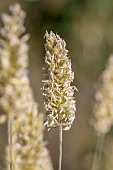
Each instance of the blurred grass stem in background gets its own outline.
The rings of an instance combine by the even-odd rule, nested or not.
[[[99,170],[101,157],[102,155],[103,147],[105,136],[106,135],[102,134],[98,136],[97,139],[96,147],[93,161],[92,168],[91,170]]]
[[[9,155],[9,159],[8,170],[13,170],[13,166],[12,155],[12,120],[10,116],[9,115],[8,124],[8,141],[9,149],[8,147],[9,151],[8,149]]]

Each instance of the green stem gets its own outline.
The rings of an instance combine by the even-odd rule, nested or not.
[[[101,134],[103,135],[99,135],[97,139],[96,150],[95,151],[94,158],[92,166],[92,170],[98,170],[99,165],[101,158],[103,147],[103,146],[105,135]]]

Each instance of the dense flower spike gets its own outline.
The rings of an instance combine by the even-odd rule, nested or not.
[[[95,119],[93,123],[94,128],[95,128],[99,135],[100,134],[106,134],[110,129],[113,124],[113,54],[109,59],[109,61],[105,71],[103,72],[102,77],[102,81],[98,90],[96,93],[96,103],[94,111],[95,115]]]
[[[76,107],[75,104],[75,100],[73,96],[74,94],[75,87],[70,85],[74,78],[74,74],[72,71],[71,66],[71,62],[68,57],[67,54],[68,54],[68,50],[66,50],[66,45],[65,41],[60,38],[60,36],[51,32],[50,31],[50,35],[47,31],[45,35],[46,40],[45,49],[46,53],[45,54],[45,65],[44,72],[45,80],[42,81],[44,82],[43,89],[43,94],[45,101],[44,103],[47,116],[47,119],[46,124],[48,128],[55,127],[62,125],[64,130],[69,130],[75,118]]]
[[[6,85],[7,87],[9,79],[12,77],[18,78],[22,77],[26,77],[28,71],[27,70],[28,62],[28,58],[27,54],[28,50],[27,40],[29,39],[29,35],[27,34],[23,35],[23,34],[25,31],[25,29],[23,25],[25,17],[25,13],[22,10],[19,4],[17,4],[13,6],[10,6],[10,9],[11,15],[5,14],[2,15],[2,19],[4,26],[4,27],[0,29],[2,38],[2,40],[0,40],[0,95],[1,97],[4,96],[4,90]],[[1,120],[6,120],[2,118],[3,116],[1,118]],[[7,114],[9,113],[7,110]]]
[[[28,53],[27,55],[28,50],[27,41],[29,37],[28,35],[24,35],[25,29],[23,25],[25,16],[25,13],[21,9],[20,4],[16,4],[10,7],[11,16],[7,15],[8,14],[3,14],[2,18],[4,26],[1,30],[1,34],[3,38],[0,42],[0,94],[1,98],[0,100],[0,104],[5,114],[1,118],[2,122],[6,118],[8,122],[9,126],[8,125],[9,131],[8,131],[11,142],[9,138],[9,144],[7,148],[7,158],[8,170],[12,169],[17,170],[53,170],[48,152],[43,141],[43,118],[42,114],[38,114],[37,104],[34,99],[32,91],[30,87],[30,83],[27,75],[28,71],[27,69],[28,63]]]

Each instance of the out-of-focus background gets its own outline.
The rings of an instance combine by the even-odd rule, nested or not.
[[[16,2],[19,2],[24,10],[25,10],[27,15],[25,24],[27,29],[31,36],[29,42],[30,49],[29,52],[30,65],[29,67],[30,71],[30,75],[31,85],[33,89],[35,98],[39,105],[39,111],[44,111],[44,109],[41,89],[42,85],[42,69],[44,62],[44,35],[46,30],[51,31],[51,29],[54,33],[58,33],[66,42],[72,62],[72,66],[75,73],[75,79],[73,84],[78,88],[78,92],[75,93],[77,104],[77,108],[76,119],[72,127],[68,132],[64,132],[63,137],[63,163],[62,170],[91,170],[92,163],[93,159],[96,141],[96,133],[90,125],[90,120],[93,114],[94,98],[95,90],[95,86],[101,73],[104,68],[109,55],[113,53],[113,0],[17,0],[0,0],[0,14],[8,11],[8,6]],[[48,132],[45,128],[45,138],[48,142],[48,147],[50,151],[53,162],[54,168],[56,170],[58,169],[58,132],[56,128]],[[102,170],[113,170],[113,141],[112,137],[113,131],[111,131],[107,136],[104,144],[104,148],[102,164]],[[7,138],[6,125],[2,125],[0,128],[0,159],[2,165],[2,160],[4,156],[4,148],[7,142]]]

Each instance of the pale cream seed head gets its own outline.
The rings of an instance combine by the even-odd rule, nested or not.
[[[96,96],[96,103],[94,109],[94,118],[93,125],[98,134],[104,134],[108,133],[111,128],[113,124],[113,55],[111,56],[110,57],[107,66],[105,70],[102,74],[101,81],[99,88],[96,93],[95,98]]]
[[[74,86],[71,86],[71,82],[72,82],[74,78],[74,74],[71,67],[71,62],[68,56],[68,50],[66,49],[66,45],[65,41],[61,39],[59,35],[55,35],[51,30],[50,35],[47,31],[44,38],[46,38],[45,49],[46,53],[45,54],[45,65],[43,69],[44,69],[44,77],[43,84],[44,82],[43,89],[43,95],[45,100],[44,104],[47,117],[47,120],[45,124],[46,124],[48,128],[55,127],[62,125],[64,130],[69,130],[75,118],[76,107],[75,104],[75,98],[73,97],[75,88]]]

